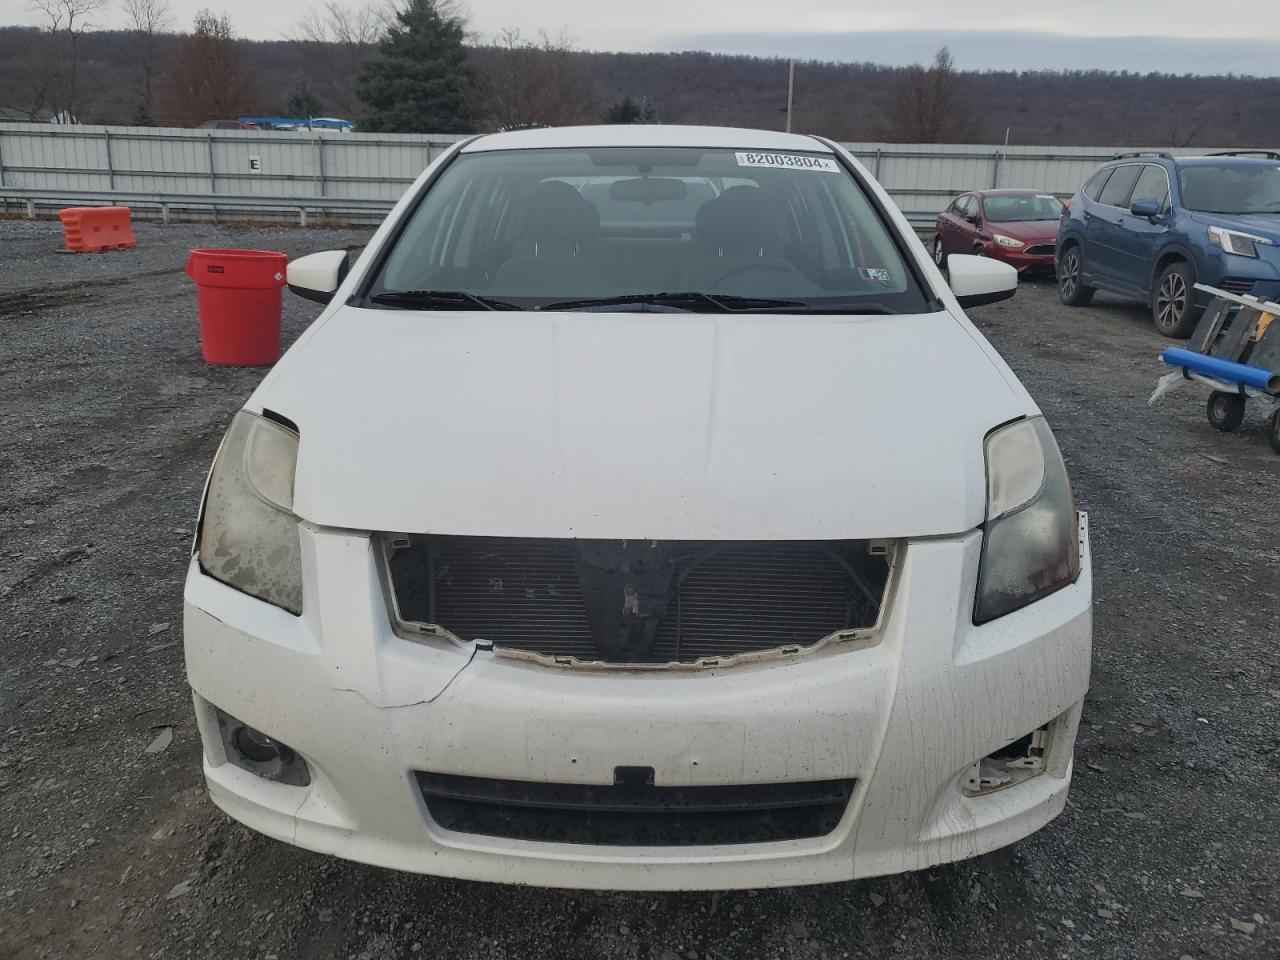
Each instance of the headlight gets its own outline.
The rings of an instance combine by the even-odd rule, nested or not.
[[[199,562],[204,573],[248,594],[299,615],[302,608],[302,578],[298,522],[292,512],[294,479],[299,437],[292,429],[244,411],[236,415],[215,461],[209,483],[198,546]]]
[[[1209,241],[1227,253],[1252,258],[1258,258],[1257,244],[1273,245],[1273,241],[1267,238],[1216,226],[1208,226]]]
[[[978,625],[1018,609],[1074,582],[1080,573],[1080,560],[1076,513],[1065,466],[1051,431],[1041,416],[1009,424],[992,432],[986,438],[987,511],[973,620]]]
[[[995,241],[1001,246],[1015,249],[1019,249],[1025,246],[1025,243],[1010,236],[999,234],[994,234]]]

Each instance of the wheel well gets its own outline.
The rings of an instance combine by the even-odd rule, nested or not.
[[[1179,252],[1169,252],[1161,256],[1156,264],[1152,276],[1152,284],[1159,277],[1168,266],[1176,262],[1189,263],[1188,258]]]
[[[1081,242],[1075,238],[1070,238],[1063,242],[1057,251],[1056,256],[1057,261],[1060,266],[1062,257],[1067,251],[1073,248],[1078,248]]]
[[[1157,261],[1150,279],[1147,293],[1150,301],[1154,302],[1157,290],[1158,280],[1166,268],[1175,263],[1184,263],[1192,267],[1194,281],[1195,269],[1188,257],[1179,251],[1170,251],[1163,254]]]

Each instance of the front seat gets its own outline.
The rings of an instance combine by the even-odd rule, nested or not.
[[[513,255],[496,270],[493,289],[539,296],[574,297],[598,284],[600,274],[597,244],[600,228],[600,218],[597,208],[570,185],[561,181],[542,181],[531,190],[525,204],[523,224],[518,238],[512,248]]]
[[[724,292],[737,292],[743,287],[752,288],[741,292],[754,293],[754,288],[763,286],[771,290],[783,279],[790,290],[802,277],[791,263],[783,258],[783,247],[773,209],[765,192],[757,187],[739,184],[701,206],[696,216],[694,241],[695,259],[685,274],[683,285],[686,289],[711,291],[713,287]]]

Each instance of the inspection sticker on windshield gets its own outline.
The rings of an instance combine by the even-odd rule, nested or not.
[[[770,153],[736,152],[737,165],[741,167],[758,167],[839,172],[840,168],[834,159],[807,155]]]

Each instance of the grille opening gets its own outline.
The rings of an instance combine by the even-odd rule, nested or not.
[[[1220,289],[1238,295],[1248,295],[1252,293],[1256,282],[1253,278],[1224,277],[1216,286]]]
[[[890,550],[864,541],[628,541],[400,535],[384,538],[384,549],[399,616],[405,621],[438,627],[467,642],[485,639],[496,646],[555,658],[614,663],[687,663],[773,649],[809,647],[836,633],[869,628],[877,624],[891,568]]]
[[[847,780],[716,786],[655,786],[649,781],[605,786],[530,782],[417,772],[416,779],[430,817],[438,826],[454,832],[521,840],[618,846],[673,846],[759,843],[822,837],[834,831],[845,813],[855,781]]]

